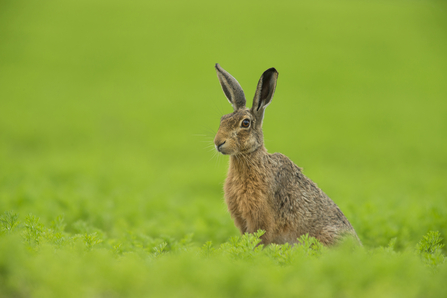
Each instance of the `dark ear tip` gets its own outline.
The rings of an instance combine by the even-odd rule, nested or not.
[[[219,64],[220,63],[216,63],[215,66],[216,69],[220,69],[221,68]]]
[[[278,71],[274,68],[272,68],[274,67],[270,68],[263,73],[268,74],[272,74],[276,73],[274,74],[279,75]]]

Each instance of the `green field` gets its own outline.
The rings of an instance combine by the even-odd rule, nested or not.
[[[217,2],[207,1],[108,1],[0,0],[0,297],[446,297],[447,251],[444,246],[447,230],[447,6],[445,1],[374,1],[350,0]],[[216,154],[212,142],[222,115],[232,112],[215,75],[214,64],[218,63],[240,81],[250,104],[261,72],[273,66],[280,72],[276,93],[263,122],[266,149],[287,155],[338,204],[354,227],[364,246],[358,248],[348,241],[330,250],[305,237],[302,246],[256,247],[257,236],[239,236],[223,201],[223,187],[229,157]]]

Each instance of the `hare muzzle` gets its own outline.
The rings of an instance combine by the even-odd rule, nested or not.
[[[227,142],[225,140],[222,144],[221,142],[218,146],[217,144],[215,145],[217,150],[218,151],[224,154],[226,153],[223,153],[222,149],[223,145]]]
[[[217,151],[223,154],[229,154],[228,149],[228,143],[225,137],[224,137],[218,133],[215,138],[214,141],[215,147]]]

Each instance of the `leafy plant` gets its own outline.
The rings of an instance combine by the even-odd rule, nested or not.
[[[446,261],[446,257],[442,254],[442,248],[445,246],[442,242],[443,239],[438,231],[429,231],[416,246],[416,251],[421,257],[427,265],[432,266],[438,266]]]
[[[45,229],[39,218],[31,214],[30,214],[25,217],[24,226],[24,228],[22,232],[22,236],[23,236],[25,241],[29,247],[36,247],[40,244],[42,235],[43,234],[45,233]]]
[[[9,211],[5,211],[3,215],[0,216],[0,233],[10,233],[16,228],[19,223],[18,219],[18,215],[13,213]]]
[[[266,232],[262,230],[259,230],[253,234],[247,233],[239,237],[231,237],[229,242],[223,244],[219,247],[218,251],[224,255],[226,255],[233,259],[250,259],[259,253],[263,249],[263,245],[258,243],[262,242],[261,241],[260,237]]]

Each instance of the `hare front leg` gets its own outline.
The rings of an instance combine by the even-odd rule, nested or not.
[[[245,234],[247,231],[247,222],[241,217],[236,215],[234,216],[233,217],[235,225],[240,231],[241,235]]]
[[[268,213],[262,213],[264,214],[259,214],[254,218],[251,220],[246,223],[248,223],[247,232],[251,233],[255,233],[259,230],[263,230],[266,232],[259,238],[261,239],[261,243],[259,244],[263,244],[266,245],[272,243],[274,236],[273,221],[270,217]]]

